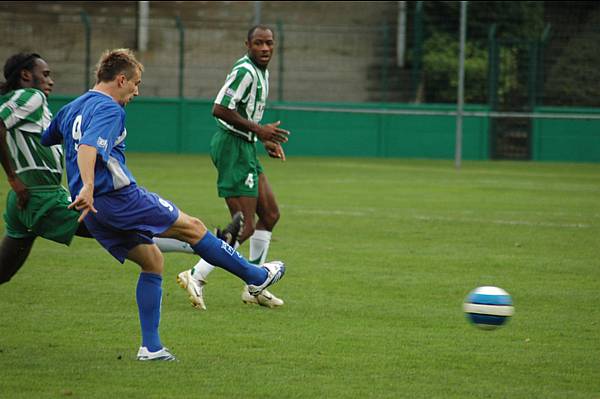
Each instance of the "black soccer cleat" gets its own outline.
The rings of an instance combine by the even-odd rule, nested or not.
[[[231,246],[234,247],[236,241],[238,240],[242,233],[244,225],[244,218],[243,213],[240,211],[233,215],[232,220],[223,230],[217,228],[215,232],[216,237],[226,242]]]

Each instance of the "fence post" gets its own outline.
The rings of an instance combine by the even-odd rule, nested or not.
[[[496,34],[497,24],[492,24],[489,29],[488,34],[488,105],[490,111],[496,111],[498,107],[498,90],[499,68],[499,48]],[[488,120],[488,127],[489,131],[488,135],[489,139],[489,158],[494,159],[496,152],[496,119],[490,117]]]
[[[278,20],[277,23],[278,38],[279,43],[278,48],[278,55],[279,53],[278,59],[279,63],[278,68],[278,102],[284,102],[284,94],[283,96],[284,90],[284,32],[282,20]]]
[[[381,78],[382,98],[383,102],[388,102],[389,98],[388,63],[389,65],[389,46],[390,48],[389,32],[390,28],[387,22],[384,22],[382,27],[383,31],[383,59],[381,73]]]
[[[185,28],[181,19],[179,16],[176,16],[176,25],[178,29],[179,33],[179,64],[178,68],[179,72],[178,91],[178,96],[182,99],[184,95],[183,91],[184,75],[184,65],[185,35]]]
[[[544,69],[544,55],[545,49],[549,39],[551,28],[551,24],[547,24],[541,36],[539,50],[539,61],[538,66],[539,68],[538,75],[537,98],[536,105],[543,103],[544,85],[544,76],[545,78]]]
[[[423,1],[417,1],[415,6],[414,25],[414,36],[412,68],[412,86],[413,97],[416,103],[417,100],[419,87],[421,83],[421,64],[422,58],[423,36]]]
[[[185,121],[184,116],[184,109],[185,105],[184,94],[184,79],[185,57],[184,59],[185,51],[185,28],[180,17],[176,15],[176,23],[179,33],[179,63],[178,68],[179,72],[178,91],[178,95],[179,99],[178,104],[178,116],[176,136],[176,143],[177,153],[181,153],[182,149],[183,136],[184,132],[184,125]]]
[[[88,14],[83,10],[80,15],[81,15],[81,19],[84,25],[85,37],[85,48],[84,85],[84,92],[89,90],[90,69],[91,49],[91,25],[90,20]]]
[[[535,40],[529,41],[529,50],[528,48],[529,56],[528,81],[528,101],[529,111],[532,113],[536,105],[536,101],[537,95],[536,90],[538,85],[537,81],[538,77],[537,74],[538,70],[539,46],[539,42]]]
[[[498,69],[499,62],[498,57],[499,59],[498,43],[496,37],[497,24],[492,24],[489,29],[488,34],[488,104],[491,111],[496,110],[498,105],[498,83],[499,67]]]

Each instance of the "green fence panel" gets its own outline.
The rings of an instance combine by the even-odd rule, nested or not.
[[[128,132],[126,144],[129,151],[144,152],[179,152],[180,137],[179,133],[180,114],[180,104],[179,100],[169,99],[161,99],[149,98],[141,100],[136,99],[127,106],[127,111],[126,124]]]
[[[75,97],[73,96],[51,95],[52,96],[48,98],[48,103],[49,107],[53,114],[56,114],[60,108],[68,103],[68,102],[72,101]]]
[[[426,158],[443,159],[451,159],[455,156],[456,116],[395,115],[385,115],[383,120],[382,133],[383,139],[381,156],[392,157]],[[464,160],[481,160],[489,158],[488,143],[488,119],[477,117],[463,117],[463,137],[462,154]],[[437,111],[452,111],[456,108],[449,106],[419,106],[420,110]],[[483,111],[488,109],[480,106],[466,106],[464,111]]]
[[[285,146],[286,155],[327,156],[355,156],[374,157],[378,156],[377,126],[380,115],[362,114],[275,110],[266,112],[263,121],[267,122],[281,120],[281,127],[292,132],[289,141]]]
[[[180,134],[179,121],[180,103],[179,99],[147,98],[136,98],[127,107],[126,125],[128,133],[126,142],[128,151],[145,152],[179,152]],[[71,96],[50,96],[49,101],[49,106],[52,112],[56,113],[63,106],[75,98]]]
[[[387,157],[400,157],[452,159],[454,155],[456,120],[455,116],[433,115],[405,115],[340,112],[318,112],[283,110],[271,110],[266,112],[264,120],[272,121],[281,120],[284,128],[292,131],[292,135],[285,147],[287,155]],[[465,117],[463,127],[463,158],[476,160],[489,158],[488,129],[488,118]],[[391,110],[434,111],[448,112],[456,110],[454,106],[448,105],[373,104],[321,104],[322,107],[351,109],[363,111],[384,109]],[[487,106],[465,106],[465,111],[487,111]],[[278,105],[315,107],[315,104],[297,103],[287,103]]]
[[[285,147],[287,155],[324,156],[398,157],[452,159],[454,155],[455,117],[450,115],[403,115],[345,112],[323,112],[275,109],[271,108],[265,113],[264,122],[282,121],[282,126],[293,133]],[[211,114],[212,100],[171,99],[138,97],[127,106],[128,150],[139,152],[208,153],[211,138],[216,128],[215,121]],[[600,162],[600,120],[539,119],[534,121],[532,154],[534,160]],[[463,135],[463,158],[467,160],[478,160],[489,159],[488,118],[474,117],[465,117]],[[451,105],[369,104],[275,103],[274,105],[302,106],[353,109],[362,111],[377,110],[453,111],[455,107]],[[539,107],[536,112],[600,114],[600,109],[580,109]],[[55,112],[73,98],[72,96],[51,96],[49,101],[51,110]],[[465,107],[465,111],[487,111],[487,106],[470,105]]]
[[[543,119],[539,118],[533,122],[532,143],[532,160],[541,161],[596,162],[600,162],[600,120],[578,119]],[[600,109],[590,108],[537,107],[536,113],[582,114],[599,115]]]
[[[455,116],[401,115],[347,112],[323,112],[292,110],[268,109],[263,119],[265,123],[280,120],[283,127],[293,132],[290,141],[284,146],[287,155],[322,156],[398,157],[451,159],[454,155]],[[138,97],[127,106],[128,151],[144,152],[208,153],[211,138],[217,126],[211,114],[212,100],[149,98]],[[468,159],[487,159],[488,153],[487,133],[488,127],[487,118],[465,117],[464,126],[463,158]],[[283,103],[274,105],[309,106],[315,108],[322,107],[365,111],[376,110],[453,111],[454,107],[449,105],[371,104],[345,104]],[[50,109],[55,112],[74,97],[54,96],[50,98]],[[466,110],[486,110],[484,106],[466,106]]]
[[[181,132],[181,145],[180,152],[187,153],[208,153],[210,149],[210,141],[217,128],[215,120],[212,114],[213,101],[209,100],[185,100],[183,107],[183,126]]]

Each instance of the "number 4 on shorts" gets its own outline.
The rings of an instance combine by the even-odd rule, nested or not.
[[[247,186],[252,189],[254,185],[254,181],[253,174],[251,173],[249,173],[244,183]]]

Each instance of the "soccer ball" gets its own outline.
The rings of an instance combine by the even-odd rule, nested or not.
[[[494,329],[506,323],[510,317],[514,314],[514,310],[511,296],[504,290],[498,287],[490,286],[483,286],[475,289],[468,294],[463,305],[463,309],[468,319],[478,327],[488,330]]]

